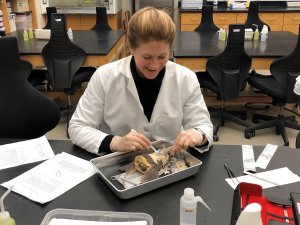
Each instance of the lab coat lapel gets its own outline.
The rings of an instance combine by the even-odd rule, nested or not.
[[[136,102],[137,102],[143,112],[143,108],[140,102],[139,96],[135,84],[130,68],[130,62],[132,57],[128,57],[128,58],[124,64],[120,67],[121,71],[120,72],[124,74],[127,78],[128,82],[127,83],[127,88],[134,98]],[[125,72],[125,73],[123,72],[124,70]]]
[[[143,108],[140,102],[139,96],[137,90],[137,89],[134,82],[133,78],[129,78],[128,81],[127,87],[129,91],[132,95],[134,98],[138,103],[141,109],[143,110]]]

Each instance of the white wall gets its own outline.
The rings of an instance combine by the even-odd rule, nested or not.
[[[133,4],[131,0],[119,0],[117,1],[122,1],[122,7],[123,13],[127,10],[129,10],[132,15],[131,9],[131,5]]]

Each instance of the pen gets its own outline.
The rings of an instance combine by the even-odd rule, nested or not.
[[[233,172],[228,166],[226,162],[225,161],[224,165],[228,174],[230,177],[234,185],[235,184],[234,177],[236,179],[238,184],[241,183],[239,181]]]
[[[247,171],[244,171],[244,173],[250,176],[254,177],[263,181],[268,182],[274,185],[280,186],[281,185],[277,183],[262,177],[258,176],[257,174],[253,174]]]

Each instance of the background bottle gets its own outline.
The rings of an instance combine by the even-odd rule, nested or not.
[[[32,29],[30,28],[28,32],[29,38],[29,39],[33,39],[34,38],[34,34]]]
[[[73,33],[71,28],[69,28],[67,33],[70,40],[73,40]]]
[[[25,30],[24,29],[23,35],[24,41],[28,41],[29,39],[28,32]]]
[[[250,1],[247,1],[246,4],[246,8],[249,8],[250,4]]]
[[[219,40],[225,41],[227,36],[226,33],[226,31],[225,30],[221,28],[219,31]]]
[[[266,40],[268,36],[268,27],[265,25],[264,24],[261,32],[261,41],[266,41]]]
[[[254,40],[258,40],[259,38],[259,32],[257,27],[254,33]]]
[[[218,6],[218,0],[213,0],[213,6],[216,7]]]
[[[224,26],[225,36],[226,36],[225,39],[227,39],[229,34],[229,31],[228,26]]]
[[[254,24],[251,24],[256,27],[253,38],[254,40],[258,40],[259,38],[259,34],[258,25]]]
[[[231,2],[231,0],[228,0],[227,3],[227,7],[230,8]]]

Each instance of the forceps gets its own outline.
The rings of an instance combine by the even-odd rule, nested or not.
[[[234,184],[235,184],[235,180],[234,180],[235,178],[238,184],[241,183],[239,181],[233,172],[228,166],[226,162],[225,161],[224,165],[227,172],[233,183]]]

